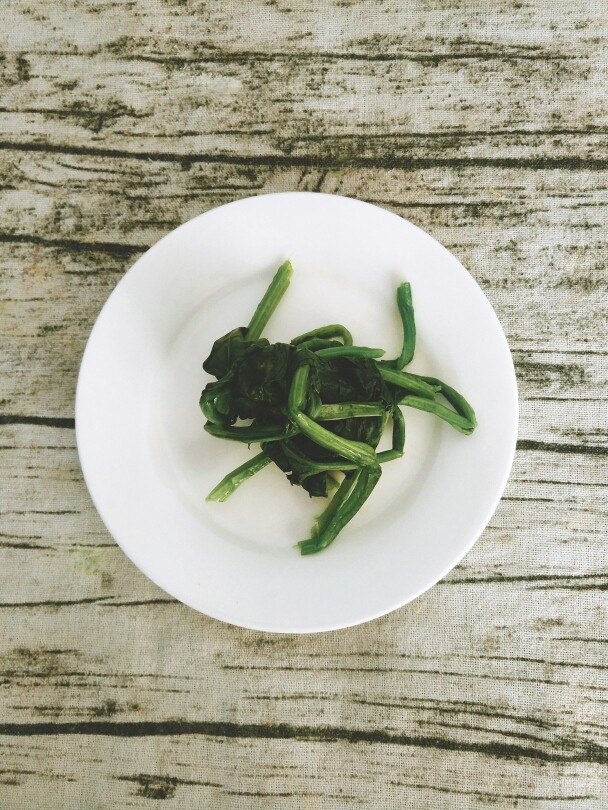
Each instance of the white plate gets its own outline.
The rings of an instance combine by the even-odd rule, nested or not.
[[[347,627],[378,617],[414,599],[449,572],[477,539],[497,506],[512,464],[517,433],[517,389],[508,344],[492,307],[471,276],[449,252],[418,227],[378,207],[340,196],[287,192],[244,199],[205,213],[168,234],[137,261],[111,294],[92,331],[81,366],[76,399],[77,444],[84,475],[95,504],[109,531],[138,568],[168,593],[209,616],[244,627],[277,632],[311,632]],[[288,257],[295,268],[292,282],[264,334],[272,340],[289,341],[293,336],[326,323],[345,323],[358,344],[385,347],[388,357],[398,355],[402,335],[395,303],[395,289],[402,280],[411,281],[418,334],[416,355],[408,370],[439,377],[462,392],[475,407],[480,426],[467,438],[430,415],[407,408],[405,457],[384,465],[382,479],[363,509],[326,551],[302,558],[293,544],[307,537],[313,519],[327,502],[310,498],[272,465],[257,474],[224,503],[206,503],[205,496],[225,474],[258,450],[208,436],[197,400],[209,377],[201,368],[215,338],[247,322],[278,265]]]

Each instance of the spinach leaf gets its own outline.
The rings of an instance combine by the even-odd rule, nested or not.
[[[203,368],[206,372],[215,376],[218,380],[226,375],[247,350],[254,346],[258,347],[268,346],[270,341],[263,339],[251,340],[247,338],[247,327],[237,327],[215,341],[208,357],[203,363]]]

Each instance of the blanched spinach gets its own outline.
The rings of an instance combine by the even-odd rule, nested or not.
[[[313,497],[327,497],[331,489],[337,489],[327,507],[314,524],[310,537],[299,543],[301,554],[313,554],[328,546],[366,501],[381,476],[381,464],[403,456],[405,426],[400,405],[407,405],[439,416],[465,435],[473,432],[477,422],[472,407],[457,391],[438,380],[401,371],[414,355],[416,333],[410,285],[404,282],[397,290],[397,304],[403,326],[403,349],[396,360],[380,360],[383,350],[353,346],[350,331],[338,324],[322,327],[295,338],[289,343],[271,343],[259,336],[288,286],[293,269],[287,261],[278,270],[247,327],[238,327],[216,341],[202,368],[217,378],[201,392],[200,407],[207,419],[205,430],[220,438],[261,445],[261,452],[227,475],[209,495],[208,500],[223,501],[243,482],[271,462],[284,472],[292,485],[299,485]],[[393,424],[392,450],[375,452],[389,418]]]

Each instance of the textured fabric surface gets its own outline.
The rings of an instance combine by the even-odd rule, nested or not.
[[[0,470],[0,810],[85,810],[123,807],[312,809],[354,808],[602,810],[608,806],[606,554],[606,233],[608,204],[606,3],[577,0],[536,3],[361,0],[250,2],[9,0],[0,37],[1,149]],[[205,210],[240,197],[282,190],[311,190],[357,197],[382,205],[431,232],[467,266],[495,307],[511,346],[520,388],[521,417],[518,453],[505,497],[477,545],[448,577],[409,606],[367,625],[317,636],[276,636],[237,629],[196,614],[161,592],[130,563],[105,530],[86,492],[75,447],[73,402],[78,368],[88,334],[105,299],[139,254],[173,228]]]

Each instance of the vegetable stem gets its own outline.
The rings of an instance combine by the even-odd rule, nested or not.
[[[405,439],[405,423],[403,415],[398,405],[395,405],[392,412],[393,421],[392,444],[392,450],[403,454]]]
[[[296,427],[291,427],[283,428],[271,425],[265,426],[248,426],[244,427],[219,425],[208,421],[204,426],[204,429],[213,436],[243,442],[249,444],[262,442],[279,441],[293,436],[300,432]]]
[[[236,468],[224,477],[216,487],[210,492],[206,498],[207,501],[223,502],[243,483],[270,463],[271,459],[262,452],[256,455],[243,464]]]
[[[383,451],[377,453],[377,457],[380,464],[382,464],[403,457],[403,453],[396,450],[391,449]]]
[[[206,394],[203,392],[199,401],[199,406],[205,418],[211,422],[220,424],[224,421],[221,416],[217,411],[214,403],[215,395]]]
[[[418,409],[432,414],[449,423],[452,427],[466,435],[471,434],[475,428],[475,424],[465,417],[442,404],[436,401],[416,396],[412,396],[408,395],[401,400],[400,404]]]
[[[398,405],[395,405],[392,411],[393,424],[392,437],[392,445],[391,449],[377,453],[377,457],[380,464],[403,457],[403,450],[405,442],[405,424],[403,415]]]
[[[412,300],[411,287],[409,283],[405,282],[397,288],[396,298],[399,314],[402,322],[403,334],[402,350],[398,358],[386,363],[392,368],[400,370],[410,363],[414,356],[416,340],[416,330]]]
[[[344,527],[355,516],[369,496],[379,480],[381,473],[380,467],[365,467],[358,474],[354,485],[348,494],[347,498],[340,504],[338,509],[326,524],[316,537],[298,543],[302,555],[307,555],[315,553],[327,547]]]
[[[271,316],[288,287],[293,273],[291,264],[287,259],[278,269],[269,286],[257,307],[247,329],[247,340],[254,340],[259,338],[267,324]]]
[[[312,337],[313,338],[308,338],[302,342],[297,344],[297,349],[307,349],[313,352],[317,352],[320,349],[342,347],[342,344],[337,341],[322,338]]]
[[[343,403],[322,405],[316,408],[314,415],[315,421],[328,421],[361,417],[375,417],[382,416],[386,411],[385,407],[380,403],[357,403],[345,402]]]
[[[313,540],[323,533],[334,518],[342,506],[348,498],[360,475],[360,469],[353,473],[347,473],[344,478],[327,507],[323,511],[316,519],[311,532],[311,537]]]
[[[307,405],[307,413],[312,419],[316,420],[317,416],[317,412],[322,405],[321,399],[318,393],[311,389],[309,392],[309,399]]]
[[[383,364],[378,364],[379,371],[383,379],[388,383],[404,389],[413,394],[431,399],[434,399],[438,386],[429,383],[427,379],[408,372],[396,371]]]
[[[473,408],[461,394],[445,383],[435,378],[429,377],[422,377],[426,382],[439,388],[440,392],[453,407],[457,413],[467,420],[471,425],[473,430],[477,425],[476,415]]]
[[[346,345],[337,347],[325,348],[315,351],[319,357],[329,358],[338,357],[365,357],[375,359],[381,357],[385,354],[384,350],[380,349],[357,346]]]
[[[229,411],[229,394],[233,376],[233,372],[228,372],[222,379],[208,383],[202,392],[199,402],[199,406],[202,412],[208,420],[219,424],[223,424]]]
[[[308,382],[310,374],[310,367],[306,364],[301,364],[295,371],[293,375],[288,397],[288,412],[291,414],[301,411],[305,406],[307,395]]]
[[[293,420],[303,434],[319,445],[353,462],[359,466],[377,466],[375,451],[371,446],[361,442],[344,438],[330,431],[318,424],[304,413],[300,412],[291,416]]]
[[[302,334],[291,340],[292,345],[298,346],[311,338],[321,338],[325,339],[342,338],[344,345],[353,345],[353,339],[351,333],[343,326],[339,324],[332,324],[326,326],[317,328],[308,332]]]
[[[306,475],[332,471],[340,471],[344,472],[359,469],[358,465],[343,460],[335,461],[318,461],[307,457],[296,448],[287,440],[283,446],[284,453],[290,461],[295,461],[299,467],[306,467],[307,471]]]

